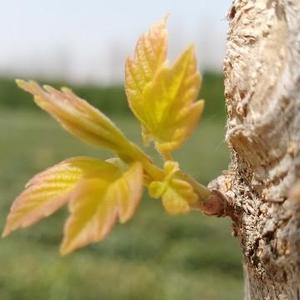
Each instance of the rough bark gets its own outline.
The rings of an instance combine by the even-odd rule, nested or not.
[[[229,15],[229,30],[224,68],[225,76],[225,94],[228,117],[226,139],[231,149],[232,157],[229,170],[214,183],[213,187],[220,190],[228,200],[227,214],[232,217],[234,232],[240,241],[244,257],[245,283],[245,299],[251,300],[262,299],[300,299],[300,185],[297,181],[300,177],[300,0],[234,0]]]

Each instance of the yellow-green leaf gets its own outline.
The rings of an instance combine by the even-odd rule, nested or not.
[[[129,166],[128,170],[124,171],[115,166],[114,169],[110,166],[107,170],[103,170],[92,177],[83,179],[73,192],[72,199],[70,203],[70,216],[65,226],[64,235],[64,239],[61,248],[61,254],[67,254],[90,243],[96,242],[102,240],[109,232],[118,218],[122,224],[126,222],[133,214],[141,198],[143,186],[143,174],[142,165],[138,162]]]
[[[6,236],[13,231],[19,228],[27,227],[50,215],[66,203],[70,198],[70,193],[78,182],[84,177],[92,174],[108,164],[106,163],[95,159],[84,157],[75,157],[62,162],[34,176],[27,184],[25,189],[17,198],[13,204],[9,213],[3,235]]]
[[[168,213],[173,215],[186,213],[190,211],[192,205],[196,203],[198,198],[192,187],[190,183],[180,177],[179,172],[179,168],[178,163],[171,161],[166,161],[164,168],[165,176],[163,181],[153,181],[149,186],[149,191],[150,195],[154,198],[161,198],[163,204],[165,208]]]
[[[144,141],[154,141],[157,149],[167,157],[171,152],[180,147],[193,131],[201,115],[204,105],[204,101],[195,102],[198,95],[201,82],[200,75],[197,69],[197,64],[193,47],[190,47],[183,53],[172,67],[168,67],[164,64],[160,63],[154,72],[149,73],[153,77],[147,76],[147,80],[141,76],[137,76],[134,68],[127,67],[126,76],[126,92],[130,106],[135,115],[142,124],[143,130]],[[148,57],[145,55],[135,60],[136,70],[143,70],[144,65],[148,65]]]
[[[36,104],[49,113],[53,117],[70,133],[79,138],[83,141],[93,145],[105,147],[121,155],[130,156],[132,151],[132,145],[126,138],[122,132],[116,127],[114,123],[101,112],[89,104],[84,100],[75,95],[70,89],[64,88],[61,90],[57,90],[49,86],[40,87],[36,82],[30,81],[17,80],[18,86],[34,96]]]
[[[147,84],[152,81],[159,68],[165,63],[167,54],[167,36],[166,23],[167,19],[166,17],[152,26],[149,31],[140,37],[137,43],[134,56],[131,60],[129,57],[126,62],[125,70],[126,80],[126,91],[130,99],[134,97],[142,95],[144,89]],[[135,113],[135,105],[129,100],[132,109]]]

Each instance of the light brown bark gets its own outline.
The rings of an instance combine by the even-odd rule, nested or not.
[[[240,241],[244,259],[245,281],[245,299],[251,300],[262,299],[300,299],[300,183],[296,183],[300,177],[300,0],[234,0],[229,15],[229,30],[224,68],[225,76],[225,94],[228,117],[226,139],[231,150],[232,158],[229,170],[210,185],[224,194],[228,200],[227,214],[232,217],[234,232]]]

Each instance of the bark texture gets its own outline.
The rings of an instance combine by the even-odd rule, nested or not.
[[[264,299],[300,299],[300,184],[298,180],[300,176],[300,0],[234,0],[229,15],[229,30],[224,68],[225,76],[225,95],[228,114],[227,133],[226,139],[231,149],[232,158],[229,170],[214,183],[213,187],[220,190],[228,200],[228,213],[233,219],[234,232],[240,241],[244,256],[245,282],[245,298],[249,300]]]

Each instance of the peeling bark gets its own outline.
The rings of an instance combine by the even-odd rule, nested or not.
[[[232,157],[229,170],[211,185],[222,192],[228,200],[228,215],[232,216],[234,232],[240,241],[244,258],[245,282],[245,299],[251,300],[262,299],[300,299],[300,184],[298,180],[300,176],[300,0],[234,0],[229,15],[229,29],[227,45],[227,52],[224,65],[225,79],[225,94],[228,116],[226,140],[231,150]]]

